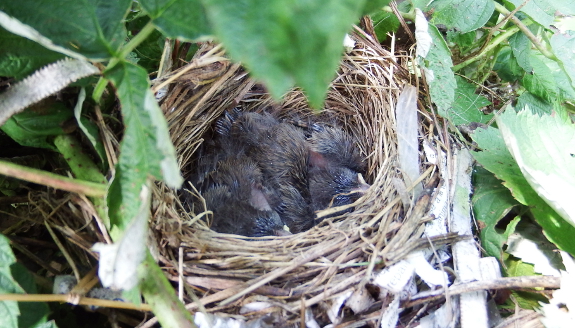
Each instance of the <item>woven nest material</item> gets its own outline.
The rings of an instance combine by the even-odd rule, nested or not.
[[[165,188],[156,189],[157,200],[174,199],[173,206],[156,206],[152,226],[161,245],[160,258],[175,282],[180,275],[187,286],[191,286],[208,312],[238,313],[241,306],[254,301],[268,302],[274,306],[263,311],[246,314],[247,319],[275,312],[282,317],[282,322],[299,322],[302,313],[309,310],[319,320],[329,322],[325,311],[340,294],[350,291],[367,296],[370,282],[374,270],[398,261],[418,244],[420,234],[415,234],[426,215],[429,197],[406,204],[402,203],[393,181],[402,178],[397,166],[397,140],[394,108],[400,92],[408,82],[408,56],[398,56],[384,49],[370,37],[359,32],[352,37],[356,42],[355,49],[344,56],[337,74],[330,88],[322,115],[333,117],[358,140],[360,150],[368,161],[366,181],[372,185],[365,195],[351,205],[354,211],[335,217],[331,217],[309,231],[285,237],[250,238],[216,233],[208,228],[202,219],[207,213],[185,213],[176,193]],[[224,111],[239,105],[249,111],[257,111],[273,103],[262,87],[252,80],[240,65],[231,63],[223,57],[223,50],[211,44],[206,44],[197,53],[190,64],[166,78],[172,86],[162,104],[183,172],[187,175],[195,152],[203,141],[202,137]],[[293,90],[274,106],[281,115],[295,114],[299,117],[315,114],[309,108],[302,92]],[[437,179],[435,171],[429,170],[423,181],[424,185]],[[183,248],[182,271],[178,271],[178,247]],[[188,309],[197,310],[197,303],[189,296]],[[423,120],[420,135],[425,134],[430,120]],[[342,209],[320,211],[317,216],[326,216]],[[353,309],[357,315],[368,309]],[[424,164],[421,173],[430,167]]]
[[[342,316],[337,314],[342,294],[346,296],[345,327],[375,326],[389,301],[372,282],[374,273],[402,259],[414,249],[429,245],[428,240],[421,240],[422,224],[429,218],[427,210],[431,197],[426,191],[419,199],[409,198],[409,188],[403,180],[398,164],[395,106],[400,93],[410,83],[409,56],[391,53],[359,29],[352,37],[356,42],[356,47],[345,55],[329,91],[322,114],[334,119],[358,140],[358,146],[367,160],[366,180],[371,186],[361,198],[349,206],[353,211],[334,217],[343,208],[334,208],[321,211],[316,215],[329,217],[308,231],[290,236],[253,238],[216,233],[208,228],[204,219],[209,213],[187,213],[180,201],[180,193],[157,182],[153,191],[152,216],[150,224],[155,256],[170,279],[186,289],[183,298],[189,310],[240,316],[246,319],[270,317],[280,326],[303,323],[304,318],[313,318],[322,325],[338,322]],[[155,92],[167,86],[167,91],[160,104],[168,122],[183,175],[188,177],[195,154],[203,141],[204,135],[223,112],[239,105],[245,110],[256,111],[271,106],[281,115],[304,117],[317,114],[309,109],[303,92],[294,90],[285,95],[280,103],[274,103],[261,85],[252,79],[241,65],[230,62],[219,45],[203,44],[189,64],[155,82]],[[93,267],[90,249],[95,242],[109,242],[91,219],[96,216],[94,207],[86,197],[73,194],[34,193],[31,197],[33,212],[29,217],[37,217],[40,224],[46,222],[67,237],[70,246],[70,256],[78,267]],[[422,160],[420,171],[425,172],[420,179],[424,187],[436,186],[440,179],[436,166]],[[437,125],[427,113],[420,112],[419,136],[421,140],[434,140],[433,127]],[[118,149],[117,135],[103,126],[110,149]],[[263,309],[242,309],[246,304],[267,304]]]

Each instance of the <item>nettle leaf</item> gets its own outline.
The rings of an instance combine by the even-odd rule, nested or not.
[[[570,80],[571,90],[575,89],[575,51],[568,51],[568,49],[575,49],[575,31],[568,31],[568,33],[566,34],[555,33],[550,40],[550,44],[554,51],[554,53],[559,59],[562,63],[563,67],[562,68],[568,76]]]
[[[104,74],[115,85],[122,108],[122,112],[125,129],[121,147],[121,153],[116,170],[116,175],[109,191],[108,202],[113,223],[125,227],[130,219],[134,217],[138,211],[140,190],[150,174],[157,179],[163,179],[169,187],[179,188],[183,182],[176,159],[175,150],[170,138],[166,121],[153,95],[149,89],[149,82],[146,71],[142,68],[127,62],[122,62]]]
[[[344,37],[360,15],[365,1],[357,0],[311,0],[307,1],[287,0],[246,0],[238,1],[216,0],[203,0],[207,13],[216,35],[226,47],[232,58],[245,64],[255,78],[262,80],[275,98],[279,98],[295,84],[305,91],[311,106],[320,108],[324,100],[329,84],[334,77],[342,54]]]
[[[451,113],[452,113],[449,118],[454,125],[458,125],[473,122],[487,123],[493,116],[493,114],[485,115],[480,109],[491,104],[485,97],[475,94],[476,86],[467,82],[464,78],[457,76],[455,78],[457,82],[457,88],[455,91],[455,99]]]
[[[503,181],[504,186],[510,190],[514,198],[523,205],[527,205],[531,211],[538,224],[542,226],[546,237],[560,248],[575,255],[575,242],[572,236],[575,236],[575,228],[567,222],[545,202],[529,184],[506,146],[502,136],[499,130],[492,127],[485,129],[477,129],[471,136],[478,146],[482,151],[472,153],[475,159],[485,168],[491,172],[499,179]]]
[[[63,58],[63,54],[49,50],[37,43],[12,33],[0,27],[0,76],[13,77],[18,80],[27,76],[39,68]]]
[[[540,117],[527,111],[517,113],[508,110],[496,119],[507,146],[530,185],[556,211],[566,220],[575,226],[575,204],[572,197],[575,193],[575,140],[575,127],[570,121],[566,122],[557,116],[544,115]]]
[[[452,110],[453,103],[455,99],[455,91],[457,84],[454,74],[451,68],[453,65],[450,51],[444,39],[436,27],[430,24],[428,30],[433,42],[424,62],[426,78],[430,89],[430,94],[432,101],[436,104],[439,114],[444,117],[449,118],[455,116]]]
[[[498,76],[505,81],[510,82],[514,82],[524,76],[525,72],[518,63],[511,49],[506,47],[500,51],[494,66],[493,70],[497,72]]]
[[[531,55],[530,62],[533,69],[532,72],[528,72],[521,81],[523,86],[531,93],[541,98],[551,102],[557,97],[558,88],[554,76],[552,72],[543,60],[538,55]]]
[[[545,27],[549,27],[553,23],[555,11],[560,7],[564,7],[570,0],[531,0],[526,3],[520,10],[531,17],[534,21],[541,25]],[[515,7],[524,4],[525,0],[507,0],[511,3],[515,5]],[[564,14],[568,14],[565,11]]]
[[[447,39],[450,46],[459,48],[461,54],[467,53],[467,52],[475,47],[475,43],[477,35],[477,31],[473,31],[465,33],[460,33],[456,31],[452,30],[447,30]]]
[[[526,91],[518,97],[516,107],[517,110],[530,110],[532,113],[540,115],[550,115],[554,109],[554,105]]]
[[[531,72],[533,69],[531,65],[530,60],[531,48],[532,44],[528,37],[523,33],[519,32],[512,35],[509,39],[509,44],[512,50],[513,54],[519,65],[526,72]]]
[[[463,33],[472,31],[484,26],[491,16],[495,8],[493,1],[487,0],[439,0],[433,2],[429,7],[435,9],[433,17],[431,21],[434,25],[441,24],[446,25],[449,29],[454,28]]]
[[[490,172],[480,167],[476,167],[473,176],[474,193],[472,199],[474,217],[485,225],[481,230],[480,234],[482,245],[488,255],[501,259],[503,246],[519,221],[519,218],[515,218],[509,223],[504,231],[495,227],[502,218],[508,214],[514,207],[520,205],[513,197],[508,189],[502,185],[502,181],[498,179]]]
[[[73,0],[45,1],[40,2],[33,0],[22,0],[18,1],[0,1],[0,10],[34,29],[57,45],[95,60],[106,59],[114,55],[116,51],[125,40],[126,34],[123,20],[131,6],[132,0],[103,1]]]
[[[143,9],[149,14],[152,19],[154,24],[168,37],[177,38],[192,41],[196,40],[211,33],[204,8],[200,0],[141,0],[140,3]]]

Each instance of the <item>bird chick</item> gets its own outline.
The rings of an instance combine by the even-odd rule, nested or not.
[[[226,114],[218,121],[216,130],[221,136],[229,138],[247,147],[246,153],[260,166],[263,175],[267,198],[273,210],[277,211],[280,216],[293,233],[304,231],[312,227],[314,222],[314,214],[311,208],[311,198],[309,193],[308,168],[309,147],[302,130],[290,124],[279,121],[267,113],[260,114],[235,110]]]
[[[242,201],[237,198],[234,191],[225,186],[216,186],[206,191],[203,196],[206,202],[206,207],[213,212],[213,219],[211,225],[212,230],[222,233],[235,234],[251,237],[273,236],[271,235],[282,236],[290,233],[283,229],[283,224],[277,212],[269,210],[261,210],[254,207],[250,204]]]
[[[205,200],[207,209],[213,211],[212,229],[218,232],[236,234],[253,237],[272,235],[285,235],[284,224],[277,212],[273,211],[266,196],[269,193],[263,184],[263,175],[257,164],[245,154],[244,149],[238,144],[229,140],[217,140],[216,151],[206,153],[198,160],[196,173],[191,179],[202,195]],[[196,199],[195,206],[202,207]]]
[[[363,179],[362,174],[365,169],[365,165],[352,137],[340,128],[313,122],[310,126],[310,135],[307,139],[310,145],[309,166],[309,186],[312,202],[312,207],[314,211],[322,210],[326,208],[351,204],[365,193],[369,186]]]

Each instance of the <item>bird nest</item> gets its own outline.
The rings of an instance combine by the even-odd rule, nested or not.
[[[371,284],[374,271],[398,261],[420,244],[417,232],[427,213],[430,195],[402,203],[396,181],[403,181],[397,159],[397,141],[395,107],[400,91],[409,83],[408,56],[391,53],[360,30],[352,36],[357,45],[344,56],[336,77],[331,84],[322,114],[336,120],[357,140],[360,151],[367,160],[366,181],[372,185],[359,200],[348,206],[353,211],[334,216],[344,208],[329,208],[316,214],[320,217],[329,217],[310,230],[289,236],[252,238],[214,232],[207,227],[204,219],[207,213],[187,213],[178,198],[178,193],[162,186],[157,188],[152,227],[160,245],[159,258],[172,280],[189,287],[185,296],[190,310],[242,315],[247,319],[272,315],[281,322],[299,322],[306,317],[325,323],[333,321],[329,310],[341,295],[352,293],[359,301],[343,310],[354,314],[357,321],[377,318],[383,303],[371,308],[379,299],[379,289]],[[271,105],[281,117],[317,115],[308,105],[304,94],[298,90],[289,91],[279,103],[274,103],[263,87],[253,80],[240,65],[229,62],[221,48],[212,44],[204,44],[189,65],[164,78],[171,87],[161,106],[166,116],[184,176],[188,176],[194,155],[204,140],[203,135],[212,129],[216,120],[226,111],[239,105],[246,111],[258,111]],[[421,177],[424,185],[437,183],[437,172],[428,169],[433,165],[423,164],[420,171],[429,173]],[[420,135],[425,134],[432,121],[428,116],[422,115]],[[245,305],[264,304],[263,309]],[[165,204],[165,199],[171,199],[170,205]]]
[[[433,190],[441,179],[436,166],[420,158],[422,176],[417,180],[425,187],[421,197],[413,198],[412,186],[405,182],[398,161],[398,141],[395,109],[400,92],[410,83],[410,56],[387,51],[372,37],[358,29],[351,37],[356,42],[355,47],[344,55],[336,76],[331,85],[321,114],[335,121],[357,140],[358,148],[367,161],[365,179],[371,186],[358,200],[346,207],[331,208],[318,212],[317,216],[326,218],[310,230],[288,236],[255,238],[214,232],[206,225],[207,212],[196,213],[188,212],[180,200],[181,191],[171,190],[160,182],[154,186],[150,230],[152,252],[171,281],[180,288],[180,294],[189,310],[251,320],[266,320],[284,325],[315,321],[321,325],[345,322],[344,326],[375,326],[391,298],[373,281],[373,277],[385,267],[398,262],[415,249],[430,245],[427,240],[421,240],[422,224],[429,218],[428,210],[433,194],[425,190]],[[304,118],[318,114],[308,107],[304,93],[298,90],[289,91],[278,104],[273,101],[262,86],[252,79],[242,65],[229,61],[220,45],[204,43],[189,64],[154,82],[154,91],[168,90],[159,102],[167,120],[183,174],[189,176],[194,157],[216,120],[225,112],[239,105],[246,111],[257,111],[272,106],[280,116]],[[77,265],[91,267],[88,254],[94,242],[105,240],[89,222],[95,210],[86,197],[69,194],[59,198],[45,194],[32,196],[32,201],[41,217],[48,220],[77,247],[72,247]],[[435,117],[426,112],[419,112],[419,140],[434,140]],[[115,148],[113,132],[104,129]],[[86,218],[85,222],[70,219],[78,216]],[[83,229],[92,229],[81,234],[75,232]]]

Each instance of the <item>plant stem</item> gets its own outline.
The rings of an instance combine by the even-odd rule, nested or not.
[[[532,23],[532,22],[525,24],[523,22],[513,15],[509,18],[531,41],[535,46],[543,55],[552,60],[556,61],[558,60],[556,56],[539,42],[538,38],[526,27]],[[498,3],[494,1],[495,9],[500,13],[506,16],[511,15],[511,13],[505,7]]]
[[[126,56],[145,40],[155,29],[155,27],[150,20],[140,31],[140,32],[133,37],[120,51],[119,55],[111,59],[104,71],[110,70],[112,68],[122,60],[124,60]],[[101,77],[96,86],[92,95],[93,99],[98,103],[100,100],[103,93],[108,82],[105,78]]]
[[[98,167],[84,151],[80,142],[70,135],[60,135],[55,138],[54,143],[60,153],[61,153],[76,177],[83,180],[99,183],[104,186],[106,186],[108,182],[107,180]],[[110,221],[107,209],[106,194],[99,196],[92,196],[90,198],[98,215],[108,230],[110,227]]]
[[[184,305],[176,296],[173,288],[161,269],[155,262],[150,253],[148,251],[146,258],[139,268],[141,282],[140,283],[141,292],[157,317],[162,326],[168,328],[192,328],[196,327],[189,312],[185,309]]]
[[[58,189],[94,197],[102,197],[106,195],[106,185],[92,182],[69,178],[56,174],[24,166],[1,160],[0,161],[0,174],[35,183],[51,187]]]
[[[486,55],[501,43],[506,40],[512,35],[516,33],[520,30],[518,26],[513,26],[503,33],[500,34],[493,39],[490,44],[485,47],[481,53],[479,53],[463,62],[457,65],[453,66],[453,71],[457,71],[465,67]]]

